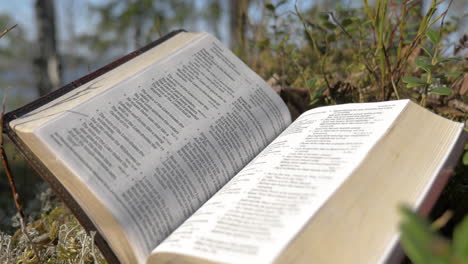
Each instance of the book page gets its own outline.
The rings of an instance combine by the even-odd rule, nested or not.
[[[124,230],[142,263],[154,248],[251,160],[290,123],[290,115],[285,105],[269,86],[217,40],[207,34],[172,55],[126,80],[48,122],[36,131],[37,136],[49,145],[59,161],[66,164],[110,210]]]
[[[174,257],[173,253],[225,263],[271,263],[310,219],[347,178],[381,137],[385,134],[408,103],[408,100],[376,103],[341,105],[314,109],[303,114],[212,198],[159,246],[153,252],[150,263],[162,263],[168,258]]]

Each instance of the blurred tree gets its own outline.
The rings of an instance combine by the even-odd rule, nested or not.
[[[195,7],[194,1],[182,0],[162,0],[158,1],[146,0],[111,0],[103,4],[89,4],[90,11],[98,16],[99,20],[96,28],[96,32],[91,32],[81,36],[80,38],[82,42],[89,44],[92,49],[102,54],[109,50],[111,46],[114,48],[119,47],[128,50],[133,50],[138,48],[153,39],[177,27],[181,27],[185,22],[193,19],[193,11]]]
[[[230,14],[230,43],[231,49],[238,49],[240,58],[244,57],[243,51],[245,51],[246,43],[246,35],[248,22],[248,18],[249,0],[230,0],[229,12]]]
[[[33,62],[34,66],[37,83],[37,86],[40,96],[48,93],[54,89],[59,88],[61,84],[61,67],[60,58],[57,47],[55,8],[53,0],[36,0],[34,8],[36,16],[38,45],[38,53]]]
[[[221,2],[222,1],[216,0],[206,0],[206,7],[208,8],[204,8],[201,12],[203,19],[207,22],[207,26],[213,31],[216,36],[216,37],[220,38],[221,36],[220,31],[221,33],[221,23],[219,23],[222,17],[223,9]]]

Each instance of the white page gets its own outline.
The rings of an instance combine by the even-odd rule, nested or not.
[[[193,256],[226,263],[271,263],[301,229],[362,161],[370,150],[389,128],[407,104],[407,100],[380,103],[352,104],[318,108],[307,112],[302,115],[223,188],[159,246],[153,252],[153,259],[157,261],[157,253],[167,252]]]
[[[123,228],[140,260],[144,261],[154,247],[168,235],[252,159],[291,122],[289,113],[283,102],[266,83],[214,38],[206,34],[170,56],[88,101],[50,121],[35,132],[51,149],[58,159],[73,171],[109,209]],[[100,83],[93,83],[90,89]]]

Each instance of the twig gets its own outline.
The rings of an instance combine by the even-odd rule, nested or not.
[[[431,229],[433,230],[437,230],[445,226],[449,220],[453,217],[453,212],[449,210],[445,212],[431,224]]]
[[[1,33],[0,34],[0,38],[1,38],[6,34],[17,26],[17,24],[16,24],[11,27],[5,30]]]
[[[2,103],[2,110],[0,116],[0,154],[2,161],[3,166],[10,186],[17,211],[19,215],[21,230],[25,236],[38,260],[41,261],[40,255],[28,233],[26,229],[25,222],[25,216],[19,197],[9,164],[6,152],[4,148],[3,127],[6,104],[7,93],[8,91],[6,89]]]
[[[16,188],[11,172],[6,153],[4,149],[3,128],[4,115],[5,111],[6,98],[7,90],[5,90],[5,93],[2,104],[2,110],[0,118],[0,125],[1,123],[0,132],[1,133],[0,140],[0,153],[2,161],[3,166],[11,189],[12,190],[14,202],[21,219],[24,219],[24,213],[20,202],[18,192],[17,194]]]
[[[323,75],[325,83],[329,91],[331,88],[331,86],[327,77],[327,73],[325,71],[325,64],[324,66],[327,57],[328,51],[328,43],[325,37],[324,36],[327,46],[327,48],[324,54],[322,56],[321,51],[320,51],[316,42],[307,28],[307,24],[301,13],[299,11],[297,3],[297,0],[296,0],[295,5],[294,5],[296,13],[302,24],[305,31],[312,43],[313,48],[315,51],[320,61],[320,73]]]
[[[353,37],[352,36],[338,21],[335,17],[333,13],[334,12],[330,12],[328,13],[332,19],[346,35],[349,38],[354,41]]]
[[[444,28],[445,19],[449,9],[451,7],[453,0],[451,0],[448,5],[446,10],[443,12],[441,21],[441,25],[439,29],[439,34],[441,37],[443,26]],[[438,20],[437,18],[436,21]]]

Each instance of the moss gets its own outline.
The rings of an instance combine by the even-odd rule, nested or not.
[[[12,235],[9,235],[0,233],[0,263],[84,263],[107,263],[93,242],[94,238],[94,234],[88,234],[81,226],[76,219],[66,207],[61,203],[57,203],[55,208],[48,212],[44,212],[41,217],[37,220],[28,224],[25,228],[31,240],[30,242],[20,229]],[[35,255],[37,251],[39,256]]]

